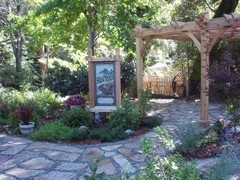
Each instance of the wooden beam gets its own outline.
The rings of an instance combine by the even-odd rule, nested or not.
[[[121,58],[120,53],[120,49],[116,49],[115,64],[115,73],[116,71],[115,76],[116,92],[116,107],[119,108],[120,108],[121,102],[121,71],[120,64]]]
[[[94,71],[93,62],[89,61],[93,56],[92,55],[92,51],[89,47],[88,52],[88,57],[87,57],[89,69],[88,73],[89,83],[89,104],[90,108],[93,108],[95,105],[94,100],[95,96],[94,91]]]
[[[209,64],[209,56],[210,52],[208,48],[208,46],[210,42],[209,34],[208,32],[203,30],[202,32],[201,39],[201,106],[200,110],[201,110],[200,120],[200,124],[203,126],[207,126],[211,123],[210,122],[208,119],[208,114],[209,96],[209,81],[207,77]]]
[[[147,40],[145,44],[143,46],[141,50],[141,56],[143,57],[146,49],[151,42],[155,39],[155,36],[149,36],[151,37],[147,38]]]
[[[228,29],[230,28],[227,27],[223,27],[225,28],[220,29],[216,35],[215,34],[212,40],[211,40],[209,44],[210,44],[210,46],[209,49],[210,47],[209,51],[211,51],[213,47],[220,39],[220,38],[224,32]]]
[[[138,94],[138,98],[140,97],[139,90],[143,89],[143,57],[141,53],[142,47],[142,38],[138,38],[140,37],[136,38],[136,43],[137,59],[137,86]]]
[[[185,33],[192,39],[199,51],[200,53],[201,51],[201,44],[198,39],[194,36],[192,32],[189,31]]]

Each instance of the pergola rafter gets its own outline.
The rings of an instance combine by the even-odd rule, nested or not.
[[[142,26],[137,25],[131,35],[136,38],[137,64],[137,84],[138,90],[143,89],[143,57],[146,49],[149,44],[155,39],[166,39],[180,41],[193,41],[201,54],[201,114],[200,121],[202,125],[209,125],[208,114],[208,106],[209,100],[208,96],[209,86],[209,81],[207,77],[207,72],[209,65],[209,56],[212,49],[214,45],[218,42],[223,39],[228,40],[240,39],[240,14],[232,13],[234,14],[227,14],[223,17],[211,19],[209,21],[208,13],[202,13],[198,19],[194,21],[188,22],[177,22],[175,21],[171,22],[169,26],[165,26],[153,25],[149,28],[142,28]],[[143,45],[143,40],[144,38],[146,41]]]

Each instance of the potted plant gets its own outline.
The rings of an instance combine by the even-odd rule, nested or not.
[[[33,132],[34,127],[35,123],[34,122],[30,122],[32,115],[34,111],[34,104],[32,102],[28,102],[26,103],[22,103],[18,105],[16,110],[15,113],[16,117],[21,121],[19,124],[20,130],[23,135],[27,135]]]

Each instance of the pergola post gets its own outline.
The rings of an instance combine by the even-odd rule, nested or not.
[[[210,123],[210,121],[208,119],[208,115],[209,97],[209,80],[207,76],[208,74],[209,60],[210,50],[209,43],[210,45],[210,40],[209,33],[205,30],[203,30],[201,34],[201,74],[201,96],[200,121],[200,125],[204,126],[208,126]]]
[[[142,38],[137,37],[136,40],[136,44],[137,60],[137,86],[138,94],[138,98],[140,97],[139,90],[143,89],[143,62],[142,47]]]

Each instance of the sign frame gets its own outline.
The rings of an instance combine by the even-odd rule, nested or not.
[[[88,62],[88,69],[89,89],[89,101],[90,111],[93,112],[111,112],[115,110],[120,107],[121,101],[121,93],[120,64],[121,58],[119,49],[116,49],[116,54],[113,58],[105,57],[93,57],[92,54],[91,50],[88,50],[88,57],[86,58]],[[113,98],[113,103],[109,104],[105,103],[101,103],[103,104],[97,102],[99,95],[97,92],[98,89],[96,83],[96,66],[99,65],[106,65],[108,64],[112,64],[114,77],[113,84],[114,88],[113,92],[114,96],[102,96],[104,99],[104,97],[108,97]],[[103,85],[101,88],[103,94],[109,94],[105,92],[107,90],[111,91],[108,89],[113,87],[107,87]],[[106,98],[104,102],[107,102]],[[105,85],[107,84],[106,82]]]

